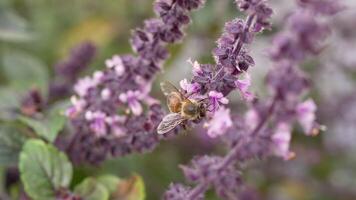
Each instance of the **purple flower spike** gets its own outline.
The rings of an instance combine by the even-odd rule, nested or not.
[[[296,119],[301,124],[307,135],[313,135],[322,127],[315,122],[315,113],[316,107],[312,99],[301,103],[301,99],[310,85],[308,78],[299,66],[307,58],[318,53],[323,45],[324,40],[330,30],[327,25],[327,21],[319,19],[319,15],[327,16],[333,14],[334,1],[326,0],[300,0],[304,4],[291,12],[286,21],[286,29],[277,35],[273,43],[270,57],[274,64],[267,76],[267,84],[271,89],[271,98],[254,100],[250,102],[250,106],[244,118],[236,114],[231,116],[228,109],[219,106],[228,102],[226,96],[237,88],[246,99],[252,100],[252,95],[248,90],[250,83],[248,75],[244,79],[240,79],[240,74],[249,69],[254,63],[253,59],[247,52],[245,46],[251,43],[256,33],[270,27],[270,17],[273,12],[271,8],[267,5],[265,0],[236,0],[237,6],[248,14],[246,20],[234,20],[226,24],[224,32],[217,42],[218,46],[213,53],[217,65],[207,64],[194,64],[199,70],[193,69],[193,75],[192,82],[199,83],[202,87],[200,93],[208,97],[207,102],[207,110],[213,113],[208,113],[207,118],[211,120],[207,123],[208,133],[212,138],[221,135],[229,150],[224,157],[210,156],[205,156],[194,158],[189,166],[181,167],[187,180],[197,185],[181,198],[188,200],[196,200],[213,186],[220,199],[254,199],[258,196],[245,193],[247,187],[242,182],[238,166],[248,160],[256,158],[262,159],[272,155],[280,157],[286,160],[292,159],[295,155],[290,149],[293,126]],[[319,7],[323,11],[316,11]]]
[[[71,159],[76,162],[83,162],[100,163],[110,156],[122,156],[136,152],[142,153],[153,149],[157,144],[160,139],[155,131],[163,116],[163,110],[158,101],[149,95],[152,83],[157,74],[162,68],[165,61],[169,57],[167,45],[173,43],[180,41],[184,36],[183,29],[190,21],[189,15],[191,10],[199,7],[203,4],[203,0],[156,0],[154,3],[154,10],[158,17],[150,19],[144,21],[143,26],[135,29],[132,34],[131,41],[131,45],[134,53],[130,55],[115,55],[111,58],[107,59],[105,63],[107,67],[101,71],[97,72],[91,77],[83,78],[75,87],[75,94],[79,101],[86,102],[83,106],[73,105],[67,113],[74,127],[75,133],[72,137],[71,145],[68,149]],[[93,121],[87,121],[84,116],[87,111],[100,111],[105,114],[107,118],[115,117],[119,113],[123,111],[130,111],[132,115],[127,112],[125,121],[121,122],[111,122],[107,119],[104,123],[102,119],[98,117],[93,126]],[[195,84],[186,86],[189,92],[198,92],[198,86]],[[93,137],[93,135],[100,135],[100,137]],[[143,110],[143,106],[148,109]]]
[[[72,49],[68,58],[59,62],[55,66],[55,75],[54,80],[50,83],[49,94],[49,99],[52,100],[69,95],[72,89],[72,85],[76,82],[80,73],[86,69],[95,56],[96,52],[96,47],[90,42],[83,42]]]

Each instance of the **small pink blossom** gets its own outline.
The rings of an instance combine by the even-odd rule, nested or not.
[[[209,137],[214,138],[221,135],[225,134],[225,133],[232,125],[232,121],[230,115],[230,110],[226,108],[222,107],[220,107],[214,114],[212,118],[206,125],[208,129],[207,133]]]
[[[88,111],[85,114],[85,116],[86,120],[90,122],[90,127],[91,129],[98,137],[103,136],[106,134],[107,134],[107,125],[105,121],[106,117],[106,114],[100,111],[94,111],[96,112]]]
[[[229,100],[225,97],[224,97],[222,93],[215,91],[210,91],[208,95],[209,97],[209,106],[208,108],[210,112],[214,112],[219,109],[220,103],[223,104],[228,104]]]
[[[122,137],[126,135],[126,132],[124,128],[120,126],[116,125],[115,125],[111,127],[113,135],[117,137]]]
[[[94,81],[89,77],[85,77],[81,79],[75,84],[74,89],[74,91],[81,97],[85,96],[86,95],[88,90],[96,85]]]
[[[199,92],[199,91],[201,87],[198,83],[189,83],[187,79],[184,79],[180,81],[180,87],[187,92],[188,95],[193,94]]]
[[[83,110],[86,105],[86,104],[85,100],[81,99],[79,99],[75,96],[72,96],[71,99],[72,106],[70,107],[66,110],[65,115],[69,117],[70,118],[76,118],[74,117],[78,115],[76,114],[78,114]]]
[[[254,98],[253,94],[249,91],[249,89],[251,85],[251,78],[249,74],[247,73],[245,73],[245,75],[244,79],[240,79],[235,81],[235,84],[237,88],[240,92],[241,96],[246,100],[248,101],[252,101]]]
[[[193,71],[193,75],[197,76],[198,75],[203,73],[203,72],[199,63],[196,61],[193,62],[190,58],[188,61],[188,63],[189,63],[191,64],[193,68],[192,73]]]
[[[124,74],[125,70],[125,69],[124,65],[120,56],[114,55],[111,59],[107,59],[105,62],[106,66],[109,68],[113,68],[118,76],[122,76]]]
[[[101,83],[102,80],[104,76],[104,73],[101,71],[95,71],[93,74],[93,79],[92,79],[94,83],[94,85],[99,85],[97,84]]]
[[[245,115],[245,120],[246,124],[249,128],[251,130],[255,128],[259,122],[260,121],[260,117],[256,110],[255,109],[251,109],[247,111]]]
[[[106,117],[105,121],[106,121],[107,124],[111,125],[116,123],[120,123],[121,124],[125,122],[126,120],[126,116],[114,115],[115,116],[110,116]]]
[[[288,160],[292,159],[295,155],[295,153],[290,151],[289,148],[290,148],[291,136],[291,128],[289,124],[285,123],[279,123],[276,128],[275,132],[272,136],[272,140],[274,144],[274,146],[273,151],[275,155],[281,157],[286,160]]]
[[[128,104],[129,107],[134,115],[139,115],[142,113],[143,109],[139,101],[140,100],[142,100],[144,96],[143,96],[141,92],[137,90],[136,91],[132,91],[130,90],[125,93],[123,93],[119,95],[119,99],[123,102]]]
[[[315,102],[311,99],[309,99],[299,104],[296,109],[297,114],[297,118],[303,129],[306,135],[312,135],[314,131],[313,130],[315,124],[315,120],[316,118],[315,113],[317,108]]]
[[[101,93],[101,97],[103,100],[107,100],[111,97],[111,93],[110,89],[106,88],[102,90]]]

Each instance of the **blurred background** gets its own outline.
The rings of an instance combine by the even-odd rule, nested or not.
[[[319,106],[318,110],[319,120],[328,130],[316,137],[306,137],[297,130],[294,135],[292,149],[298,154],[294,160],[287,162],[276,159],[246,162],[245,178],[261,195],[262,199],[281,200],[356,200],[356,44],[356,0],[344,0],[348,7],[346,11],[338,15],[332,23],[333,33],[324,52],[316,58],[305,63],[305,70],[310,72],[314,87],[311,94]],[[44,87],[53,77],[55,64],[69,55],[71,48],[86,41],[90,41],[97,46],[97,55],[83,75],[89,74],[98,69],[103,69],[105,60],[115,54],[132,53],[129,42],[131,29],[142,25],[144,19],[154,16],[152,9],[152,0],[0,0],[0,107],[6,103],[17,104],[35,82]],[[134,172],[142,175],[146,185],[147,199],[158,199],[171,182],[184,182],[184,178],[179,168],[179,164],[186,164],[195,155],[218,153],[223,153],[223,148],[218,142],[207,139],[198,130],[191,134],[182,134],[178,138],[163,142],[153,152],[141,155],[131,155],[124,158],[111,159],[98,166],[81,165],[75,169],[73,185],[81,181],[85,176],[110,173],[126,177]],[[170,46],[171,56],[155,83],[152,95],[163,100],[163,96],[158,87],[159,80],[169,80],[176,85],[182,79],[190,76],[191,66],[186,62],[189,58],[205,63],[213,62],[210,51],[212,50],[225,22],[241,14],[235,8],[232,0],[207,0],[206,6],[193,14],[192,23],[186,31],[187,35],[181,44]],[[254,91],[262,98],[268,94],[264,84],[264,77],[271,66],[265,53],[270,43],[272,34],[279,30],[288,12],[296,7],[293,0],[269,0],[275,10],[273,17],[273,29],[257,37],[250,50],[257,64],[251,69]],[[7,168],[0,166],[0,192],[9,191],[13,199],[17,199],[19,186],[11,182]],[[244,106],[238,94],[231,94],[232,106],[238,110]],[[216,199],[212,193],[206,199]],[[1,120],[0,126],[5,122]]]

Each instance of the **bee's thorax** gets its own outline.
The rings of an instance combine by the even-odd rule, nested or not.
[[[195,102],[187,101],[183,101],[182,104],[181,115],[186,118],[189,119],[193,120],[198,118],[200,114],[199,109],[199,105]]]

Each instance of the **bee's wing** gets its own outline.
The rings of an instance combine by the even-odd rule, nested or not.
[[[178,113],[171,113],[167,115],[162,119],[162,120],[157,129],[158,134],[163,134],[168,132],[172,130],[177,126],[182,123],[185,119]]]
[[[182,98],[183,96],[179,90],[171,83],[168,81],[164,81],[160,83],[161,89],[165,96],[167,96],[171,94],[173,92],[175,92],[181,94]]]

